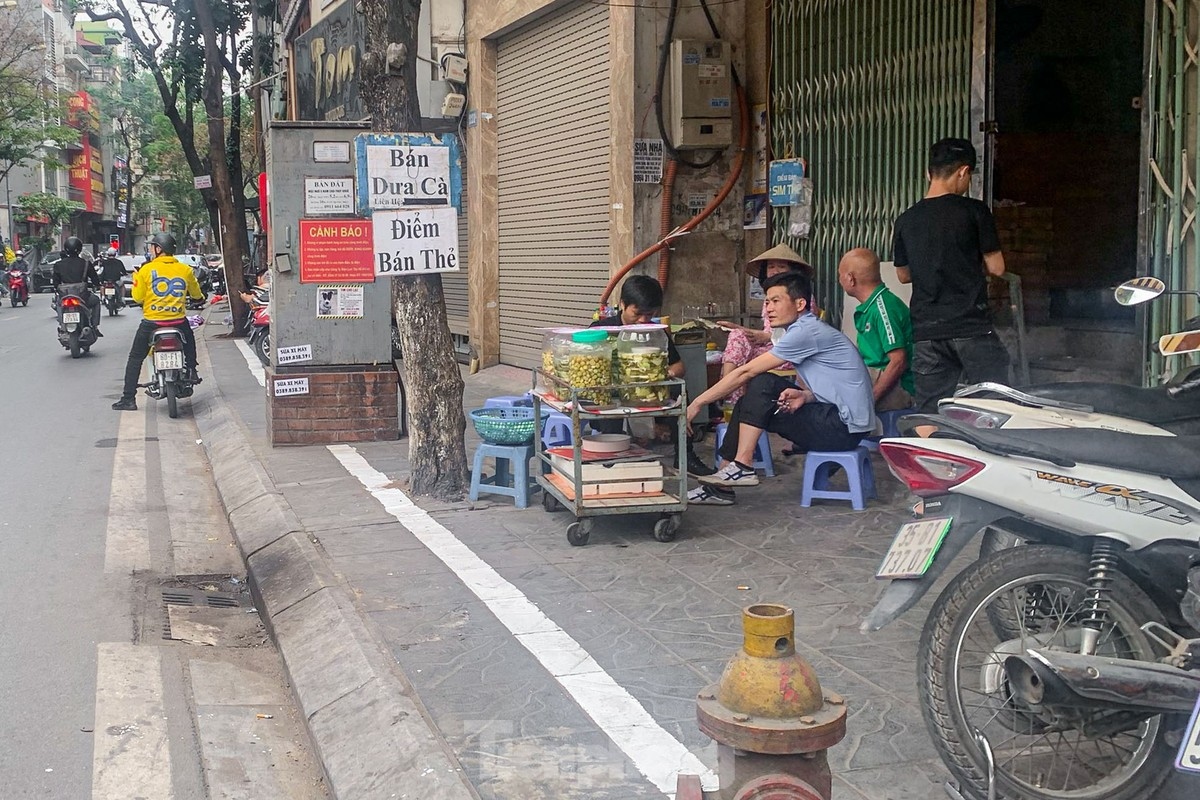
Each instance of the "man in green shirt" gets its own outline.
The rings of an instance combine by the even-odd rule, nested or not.
[[[882,283],[879,257],[867,248],[857,248],[847,252],[839,263],[838,272],[839,283],[847,294],[856,299],[859,304],[854,313],[854,321],[857,334],[857,347],[872,377],[875,406],[879,412],[912,407],[915,390],[912,371],[913,339],[910,315],[907,306]]]

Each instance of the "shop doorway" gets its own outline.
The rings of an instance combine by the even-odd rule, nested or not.
[[[1069,326],[1084,320],[1103,321],[1108,328],[1133,330],[1134,316],[1111,302],[1109,287],[1136,274],[1141,128],[1140,96],[1143,84],[1144,0],[1107,0],[1100,12],[1094,0],[992,0],[992,200],[1009,269],[1022,277],[1027,322],[1033,325]]]

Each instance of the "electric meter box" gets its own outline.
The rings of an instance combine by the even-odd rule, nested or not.
[[[696,40],[678,39],[671,42],[671,123],[673,144],[678,149],[722,149],[732,143],[732,108],[734,104],[730,44],[719,40]]]

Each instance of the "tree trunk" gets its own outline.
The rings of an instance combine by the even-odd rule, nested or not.
[[[405,382],[410,438],[409,458],[411,467],[410,488],[414,493],[446,500],[461,500],[469,484],[464,445],[465,417],[462,407],[464,384],[454,353],[440,275],[390,278],[394,310],[406,367]],[[370,110],[373,130],[380,132],[413,132],[420,118],[416,88],[416,36],[420,7],[420,0],[359,0],[365,20],[367,54],[363,60],[360,75],[360,89],[366,108]],[[387,72],[386,55],[388,43],[400,43],[407,48],[407,58],[402,69]]]
[[[203,35],[205,56],[203,99],[207,120],[212,191],[220,217],[221,229],[217,232],[220,238],[224,262],[240,268],[247,256],[244,214],[239,218],[234,199],[234,190],[226,151],[223,96],[223,79],[225,71],[209,0],[196,0],[195,5],[197,22]],[[244,305],[236,291],[241,289],[240,280],[237,286],[229,286],[231,311],[235,336],[244,335],[246,328]],[[243,187],[237,186],[238,193]]]

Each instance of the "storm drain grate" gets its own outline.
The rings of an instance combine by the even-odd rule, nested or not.
[[[162,639],[172,639],[172,633],[168,609],[170,606],[203,607],[230,609],[242,608],[243,604],[241,594],[217,591],[206,591],[202,589],[173,587],[168,589],[161,589],[162,605]]]
[[[239,608],[243,605],[241,595],[227,592],[207,591],[200,589],[170,588],[162,590],[162,597],[164,605],[176,605],[198,607],[206,606],[216,608]]]

